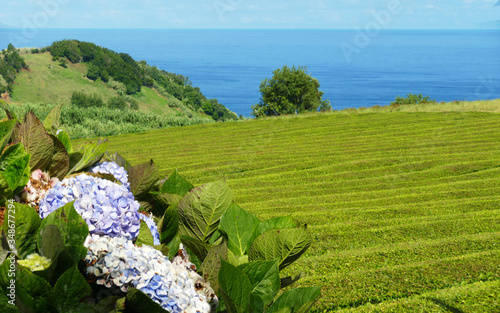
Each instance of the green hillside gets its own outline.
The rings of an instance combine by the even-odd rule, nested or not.
[[[134,164],[152,159],[168,174],[175,169],[190,181],[198,185],[218,179],[225,179],[236,194],[236,201],[244,208],[264,219],[279,216],[290,215],[298,221],[307,223],[315,239],[312,249],[287,271],[291,273],[304,272],[305,278],[299,281],[300,286],[323,285],[323,296],[315,308],[319,312],[500,312],[500,170],[500,118],[498,114],[473,112],[417,113],[394,112],[358,114],[316,114],[303,116],[174,128],[144,133],[109,137],[111,151],[117,151]]]
[[[70,104],[70,100],[74,91],[84,91],[88,94],[97,94],[106,101],[113,97],[117,97],[119,93],[101,80],[93,81],[85,77],[88,69],[87,64],[81,63],[76,64],[68,63],[66,68],[61,67],[58,61],[52,61],[52,56],[48,52],[37,54],[28,53],[24,49],[25,53],[20,53],[29,66],[29,71],[21,71],[16,77],[16,81],[10,102],[14,104],[30,103],[35,104],[47,103],[52,104],[63,103]],[[174,114],[182,111],[175,108],[180,106],[180,101],[174,98],[166,99],[150,88],[144,87],[141,92],[133,96],[139,103],[139,107],[144,110],[167,114]]]

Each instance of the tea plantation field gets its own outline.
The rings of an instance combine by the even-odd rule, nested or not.
[[[305,277],[298,284],[304,286],[323,285],[323,296],[315,307],[317,312],[500,312],[500,115],[493,113],[394,113],[329,114],[173,128],[152,132],[110,137],[110,151],[117,151],[135,164],[153,159],[165,175],[177,169],[179,173],[196,185],[224,178],[234,191],[239,204],[264,219],[287,215],[307,225],[316,240],[305,256],[289,269],[290,273],[304,272]]]

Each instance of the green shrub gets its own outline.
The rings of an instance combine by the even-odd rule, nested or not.
[[[436,103],[436,100],[431,100],[429,96],[424,97],[422,94],[415,95],[410,93],[405,97],[403,97],[397,96],[394,102],[391,102],[391,105],[395,106],[400,105],[417,104]]]
[[[71,99],[71,104],[77,107],[85,108],[94,107],[102,107],[104,106],[104,102],[102,98],[98,95],[96,94],[88,95],[83,92],[73,92]]]

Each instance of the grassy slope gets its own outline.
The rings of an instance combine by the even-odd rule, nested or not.
[[[21,53],[30,67],[30,71],[23,71],[16,76],[16,83],[10,103],[30,103],[34,104],[47,103],[56,104],[62,102],[69,104],[71,96],[74,91],[79,91],[83,90],[87,93],[95,93],[102,97],[105,101],[112,97],[117,97],[117,92],[107,86],[104,82],[100,81],[93,82],[85,77],[87,70],[87,64],[74,64],[68,63],[68,68],[64,68],[59,65],[57,61],[53,61],[49,53],[37,54]],[[161,114],[170,114],[174,115],[180,111],[168,105],[174,105],[179,106],[180,101],[174,98],[165,99],[154,90],[143,86],[141,93],[132,96],[139,102],[139,108]]]
[[[307,276],[299,282],[301,286],[323,285],[323,297],[316,306],[317,311],[383,312],[500,312],[500,306],[500,139],[500,116],[492,113],[404,113],[397,113],[331,114],[196,126],[110,137],[110,151],[119,151],[135,165],[153,158],[165,175],[176,169],[196,185],[224,178],[235,192],[238,203],[263,219],[285,215],[307,223],[316,240],[308,252],[289,272],[303,271]]]

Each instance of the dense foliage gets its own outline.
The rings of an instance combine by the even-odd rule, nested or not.
[[[60,123],[58,127],[68,133],[72,139],[98,137],[140,132],[169,127],[186,126],[210,123],[215,122],[209,117],[200,117],[194,116],[190,117],[179,112],[177,116],[156,114],[136,109],[137,103],[131,98],[129,108],[119,108],[113,107],[114,100],[108,101],[108,104],[101,107],[94,106],[86,107],[81,107],[74,105],[60,106]],[[23,116],[32,110],[39,118],[44,118],[57,106],[53,105],[42,105],[24,104],[22,105],[11,106],[11,110],[18,116]]]
[[[252,115],[256,117],[271,116],[286,114],[302,113],[308,111],[327,111],[332,109],[329,100],[322,100],[323,92],[319,91],[320,84],[317,79],[310,76],[305,67],[291,67],[285,66],[274,71],[271,79],[265,78],[260,85],[261,99],[260,103],[252,106]]]
[[[0,307],[2,312],[150,312],[154,313],[209,312],[308,312],[320,296],[320,288],[314,287],[282,290],[302,277],[281,277],[279,273],[303,255],[313,242],[307,229],[286,216],[262,221],[236,204],[233,193],[222,180],[195,187],[176,172],[162,180],[153,161],[133,166],[118,154],[107,154],[107,140],[85,144],[78,149],[74,148],[66,132],[57,132],[60,110],[52,110],[43,123],[30,111],[21,122],[10,111],[0,124],[0,208],[5,215],[1,236],[0,261]]]
[[[436,100],[432,100],[429,96],[425,96],[425,97],[421,94],[415,95],[410,93],[405,97],[397,96],[395,100],[396,101],[391,102],[391,105],[402,105],[415,104],[419,104],[436,103]]]
[[[44,51],[49,51],[54,58],[67,58],[70,62],[75,63],[84,62],[88,64],[88,68],[87,77],[92,80],[100,79],[105,82],[112,80],[123,84],[125,93],[130,95],[141,91],[141,86],[152,87],[156,89],[165,96],[171,95],[181,101],[192,110],[198,112],[203,112],[202,106],[205,102],[210,101],[216,109],[214,114],[210,114],[214,120],[218,121],[235,120],[237,116],[215,100],[209,100],[203,95],[198,87],[193,87],[191,81],[182,75],[170,73],[148,65],[145,61],[137,62],[129,55],[124,53],[118,53],[91,43],[74,40],[64,40],[55,42],[50,46],[41,50]]]
[[[11,93],[16,74],[22,69],[27,69],[28,67],[24,60],[20,55],[16,48],[11,44],[9,44],[7,49],[2,51],[0,55],[0,93],[4,93],[6,92]]]

